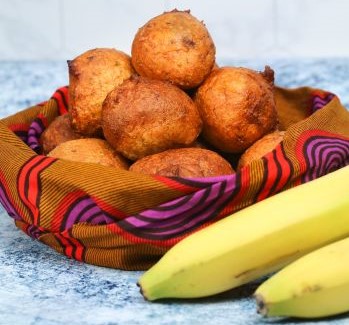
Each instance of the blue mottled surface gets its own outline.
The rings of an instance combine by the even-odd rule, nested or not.
[[[86,265],[66,258],[44,245],[31,239],[17,229],[2,208],[0,208],[0,324],[56,325],[61,324],[131,324],[236,324],[240,325],[259,324],[349,324],[349,315],[318,321],[303,321],[288,319],[264,320],[256,313],[254,302],[249,296],[255,287],[251,285],[214,297],[191,301],[170,300],[159,303],[145,302],[139,292],[136,282],[142,272],[128,272]],[[49,98],[55,89],[67,83],[66,63],[62,62],[0,62],[0,118]],[[260,61],[233,61],[232,64],[260,69],[266,64],[270,64],[276,71],[278,85],[290,87],[309,86],[325,89],[337,94],[345,106],[349,108],[349,59],[332,59],[334,60]]]

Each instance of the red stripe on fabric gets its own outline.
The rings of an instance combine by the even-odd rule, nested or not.
[[[38,217],[40,212],[37,203],[38,194],[40,189],[38,187],[39,182],[38,178],[38,174],[44,169],[56,160],[56,159],[39,155],[34,157],[30,160],[24,165],[22,167],[18,176],[17,185],[18,183],[18,192],[21,199],[31,212],[33,219],[33,224],[38,226]],[[28,198],[25,193],[26,185],[26,180],[28,180]],[[31,170],[30,170],[35,164],[39,164]]]
[[[319,90],[315,90],[311,92],[311,94],[313,97],[316,96],[320,97],[321,99],[325,99],[330,93],[326,91]]]
[[[174,189],[181,192],[185,194],[189,194],[194,192],[198,190],[198,188],[187,185],[177,182],[175,180],[165,177],[156,175],[152,177],[164,184],[168,187],[172,189]]]
[[[18,190],[19,195],[24,204],[28,207],[32,214],[32,218],[35,210],[35,205],[33,206],[31,202],[27,199],[25,192],[25,185],[28,172],[32,166],[33,167],[38,161],[40,161],[46,157],[40,156],[35,156],[28,162],[24,165],[22,167],[18,176],[17,184]]]
[[[59,231],[65,214],[67,210],[71,205],[74,201],[84,196],[87,196],[85,192],[81,190],[77,190],[67,194],[60,202],[55,212],[54,213],[50,227],[51,227],[51,231],[55,232]]]
[[[117,209],[113,206],[111,205],[99,198],[94,196],[91,196],[92,200],[96,203],[101,210],[104,211],[121,220],[128,216],[128,214],[127,214],[122,211]]]
[[[270,191],[275,183],[276,179],[277,181],[278,171],[276,162],[274,159],[272,154],[270,153],[263,157],[265,158],[267,163],[266,170],[267,174],[267,178],[263,188],[261,190],[257,197],[257,201],[263,200],[264,199],[269,196]]]
[[[37,118],[41,120],[45,128],[47,128],[49,124],[46,116],[45,116],[41,113],[39,114],[38,114]]]
[[[79,261],[83,261],[83,256],[85,247],[82,245],[80,241],[73,237],[69,234],[68,230],[65,231],[60,234],[64,237],[75,246],[75,252],[73,247],[72,249],[71,254],[72,255],[70,256]]]
[[[44,158],[40,163],[40,164],[31,170],[29,177],[29,186],[30,190],[28,192],[28,199],[31,204],[34,208],[33,213],[34,221],[33,219],[33,224],[38,226],[39,224],[39,220],[38,220],[40,212],[39,208],[37,205],[37,201],[40,191],[41,191],[39,183],[39,174],[54,161],[56,160],[48,157],[44,157]]]
[[[62,115],[66,114],[68,111],[68,107],[66,107],[65,102],[68,103],[69,98],[68,97],[69,93],[68,91],[68,87],[63,87],[58,89],[57,89],[55,93],[53,94],[51,98],[54,98],[56,101],[58,106],[59,114]]]
[[[282,150],[282,147],[283,146],[279,145],[275,148],[276,158],[281,165],[281,169],[282,173],[279,182],[277,183],[274,192],[279,192],[285,186],[289,179],[291,175],[292,170],[289,162],[286,158]]]
[[[244,197],[250,186],[250,167],[251,166],[247,165],[245,167],[240,170],[241,176],[241,184],[239,192],[237,194],[232,200],[219,214],[215,220],[216,221],[227,216],[228,215],[236,211],[235,207],[242,202]]]
[[[73,247],[72,246],[68,240],[63,236],[59,233],[54,233],[55,236],[62,245],[63,247],[64,253],[67,257],[72,258]]]
[[[21,131],[29,131],[29,126],[31,125],[22,123],[20,124],[13,124],[8,126],[8,127],[12,132]]]

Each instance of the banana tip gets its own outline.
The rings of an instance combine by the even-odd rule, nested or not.
[[[257,312],[263,316],[267,316],[268,312],[267,306],[264,299],[262,295],[258,294],[255,294],[254,297],[256,301],[257,307]]]
[[[146,301],[150,301],[149,300],[145,294],[143,289],[140,283],[138,281],[136,284],[139,288],[141,294]]]

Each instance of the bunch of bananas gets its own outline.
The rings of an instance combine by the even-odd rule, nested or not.
[[[258,288],[255,295],[259,312],[266,316],[322,317],[349,311],[349,239],[345,239],[349,234],[349,198],[347,194],[349,174],[349,165],[310,182],[285,191],[248,207],[216,223],[185,238],[166,253],[163,258],[142,276],[139,281],[143,296],[149,300],[172,297],[181,298],[191,298],[208,296],[234,288],[276,271],[283,269],[271,277]]]

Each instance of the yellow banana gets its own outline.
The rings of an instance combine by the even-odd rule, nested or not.
[[[190,298],[208,296],[236,287],[279,269],[303,255],[326,244],[343,238],[349,235],[349,199],[348,190],[349,170],[348,166],[312,181],[280,193],[244,209],[201,230],[187,237],[172,248],[150,269],[140,278],[139,283],[144,297],[149,300],[170,297]]]
[[[326,246],[314,251],[292,263],[266,281],[259,287],[255,293],[259,312],[266,316],[292,316],[310,318],[329,316],[349,311],[349,237]]]

